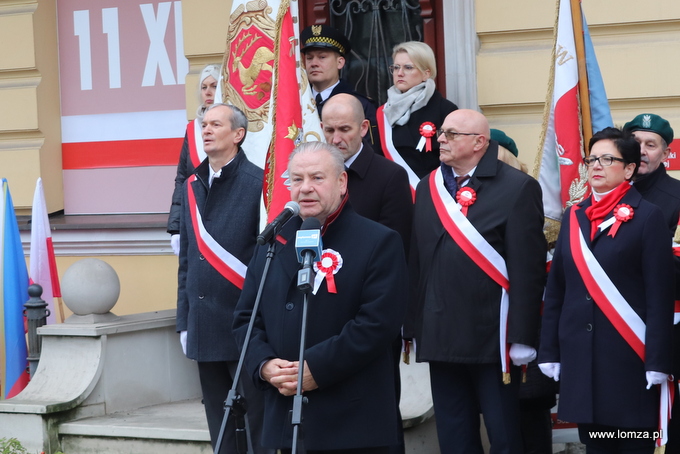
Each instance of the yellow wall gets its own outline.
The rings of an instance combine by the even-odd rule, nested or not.
[[[476,24],[480,45],[477,60],[479,105],[494,126],[503,130],[517,141],[521,159],[531,167],[538,150],[544,104],[547,91],[556,7],[556,1],[536,0],[519,0],[511,2],[499,2],[495,0],[476,0]],[[647,2],[643,6],[630,0],[583,0],[582,5],[586,17],[605,85],[615,125],[621,126],[639,113],[648,112],[656,113],[669,120],[680,136],[680,86],[677,82],[680,62],[676,57],[680,52],[680,3],[670,0]],[[680,172],[672,172],[676,178],[680,177]]]
[[[198,94],[198,74],[205,65],[213,63],[221,64],[226,44],[226,39],[232,2],[228,0],[182,0],[182,17],[184,29],[184,43],[185,53],[190,63],[190,72],[186,79],[186,102],[188,119],[193,119],[200,102]]]
[[[176,256],[171,255],[163,256],[96,256],[96,258],[104,261],[113,267],[121,282],[121,291],[119,299],[112,311],[117,315],[124,315],[175,308],[177,297],[177,271],[178,261]],[[77,261],[87,257],[57,257],[57,267],[61,278],[69,267]],[[65,317],[67,317],[73,313],[64,306]]]
[[[56,25],[56,12],[54,0],[18,1],[0,2],[0,62],[0,177],[6,177],[10,185],[14,204],[20,214],[29,212],[37,177],[42,177],[46,196],[46,202],[50,211],[63,209],[62,173],[61,168],[61,148]]]

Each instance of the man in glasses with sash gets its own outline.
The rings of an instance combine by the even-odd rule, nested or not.
[[[441,166],[420,182],[417,188],[414,220],[414,239],[411,244],[412,299],[404,330],[404,337],[415,339],[416,361],[429,362],[440,449],[442,453],[483,453],[479,432],[479,412],[483,414],[493,453],[522,453],[518,399],[521,370],[518,366],[527,364],[534,359],[540,307],[545,278],[546,243],[543,233],[543,214],[541,188],[536,180],[498,160],[498,142],[490,141],[489,123],[481,113],[470,110],[456,110],[447,116],[438,135]]]
[[[259,226],[260,198],[263,181],[263,171],[249,161],[240,146],[246,136],[247,120],[243,112],[231,105],[216,104],[206,112],[202,122],[202,133],[206,158],[186,181],[183,188],[181,209],[177,315],[177,327],[184,352],[188,358],[197,361],[206,415],[212,444],[216,443],[224,413],[224,402],[232,385],[239,353],[231,328],[233,315],[245,278],[246,266],[253,253]],[[249,380],[241,380],[241,391],[248,403],[247,412],[251,437],[256,453],[265,452],[259,446],[263,408],[262,396]],[[220,452],[236,453],[235,420],[230,417]]]

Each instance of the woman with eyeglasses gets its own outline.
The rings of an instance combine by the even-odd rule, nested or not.
[[[673,257],[664,218],[659,208],[644,200],[631,182],[639,167],[640,147],[632,135],[615,128],[606,128],[593,136],[589,143],[590,155],[584,159],[592,195],[582,202],[567,209],[564,214],[546,289],[539,354],[539,366],[544,374],[560,382],[558,419],[578,424],[579,437],[589,453],[653,453],[659,429],[665,431],[662,400],[669,397],[673,319]]]
[[[206,155],[203,149],[202,131],[201,124],[204,113],[215,101],[215,97],[220,71],[220,65],[209,64],[202,69],[199,80],[199,98],[201,102],[196,113],[196,118],[188,123],[180,155],[175,182],[175,188],[173,193],[167,228],[167,232],[171,234],[171,246],[175,255],[179,255],[179,239],[181,204],[181,191],[184,181],[193,173],[195,168],[205,159]]]
[[[383,152],[386,157],[403,166],[409,175],[411,186],[415,189],[418,181],[440,165],[437,132],[447,115],[457,109],[456,105],[442,96],[435,88],[436,66],[434,53],[428,45],[422,42],[410,41],[395,45],[393,52],[393,63],[390,67],[394,85],[388,89],[388,101],[378,109],[377,118]]]

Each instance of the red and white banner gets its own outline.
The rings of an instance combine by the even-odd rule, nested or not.
[[[32,208],[31,227],[30,260],[30,269],[29,276],[31,283],[39,284],[44,289],[41,297],[48,305],[49,315],[47,319],[48,325],[56,322],[54,299],[61,297],[61,293],[49,221],[41,177],[37,179]]]
[[[115,0],[57,0],[57,12],[62,124],[62,154],[64,174],[65,210],[67,214],[134,212],[167,212],[174,184],[174,174],[178,161],[187,122],[185,100],[185,77],[188,71],[188,60],[184,57],[181,1]]]
[[[553,73],[551,107],[543,144],[538,178],[542,188],[545,216],[556,221],[560,221],[564,208],[570,200],[580,200],[588,194],[588,188],[583,177],[586,168],[582,162],[583,152],[578,93],[579,76],[571,8],[569,0],[560,0],[555,51],[554,74]],[[570,188],[575,193],[570,196]]]

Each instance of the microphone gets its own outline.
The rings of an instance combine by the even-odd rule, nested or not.
[[[263,230],[257,237],[257,244],[262,245],[269,243],[280,231],[287,222],[294,216],[299,215],[300,207],[298,203],[294,201],[290,201],[285,206],[283,211],[270,223]]]
[[[314,280],[313,265],[314,259],[321,256],[322,249],[323,249],[320,230],[321,225],[318,219],[311,217],[304,221],[296,234],[295,247],[298,259],[302,266],[298,273],[297,287],[304,292],[308,292],[312,289]]]

